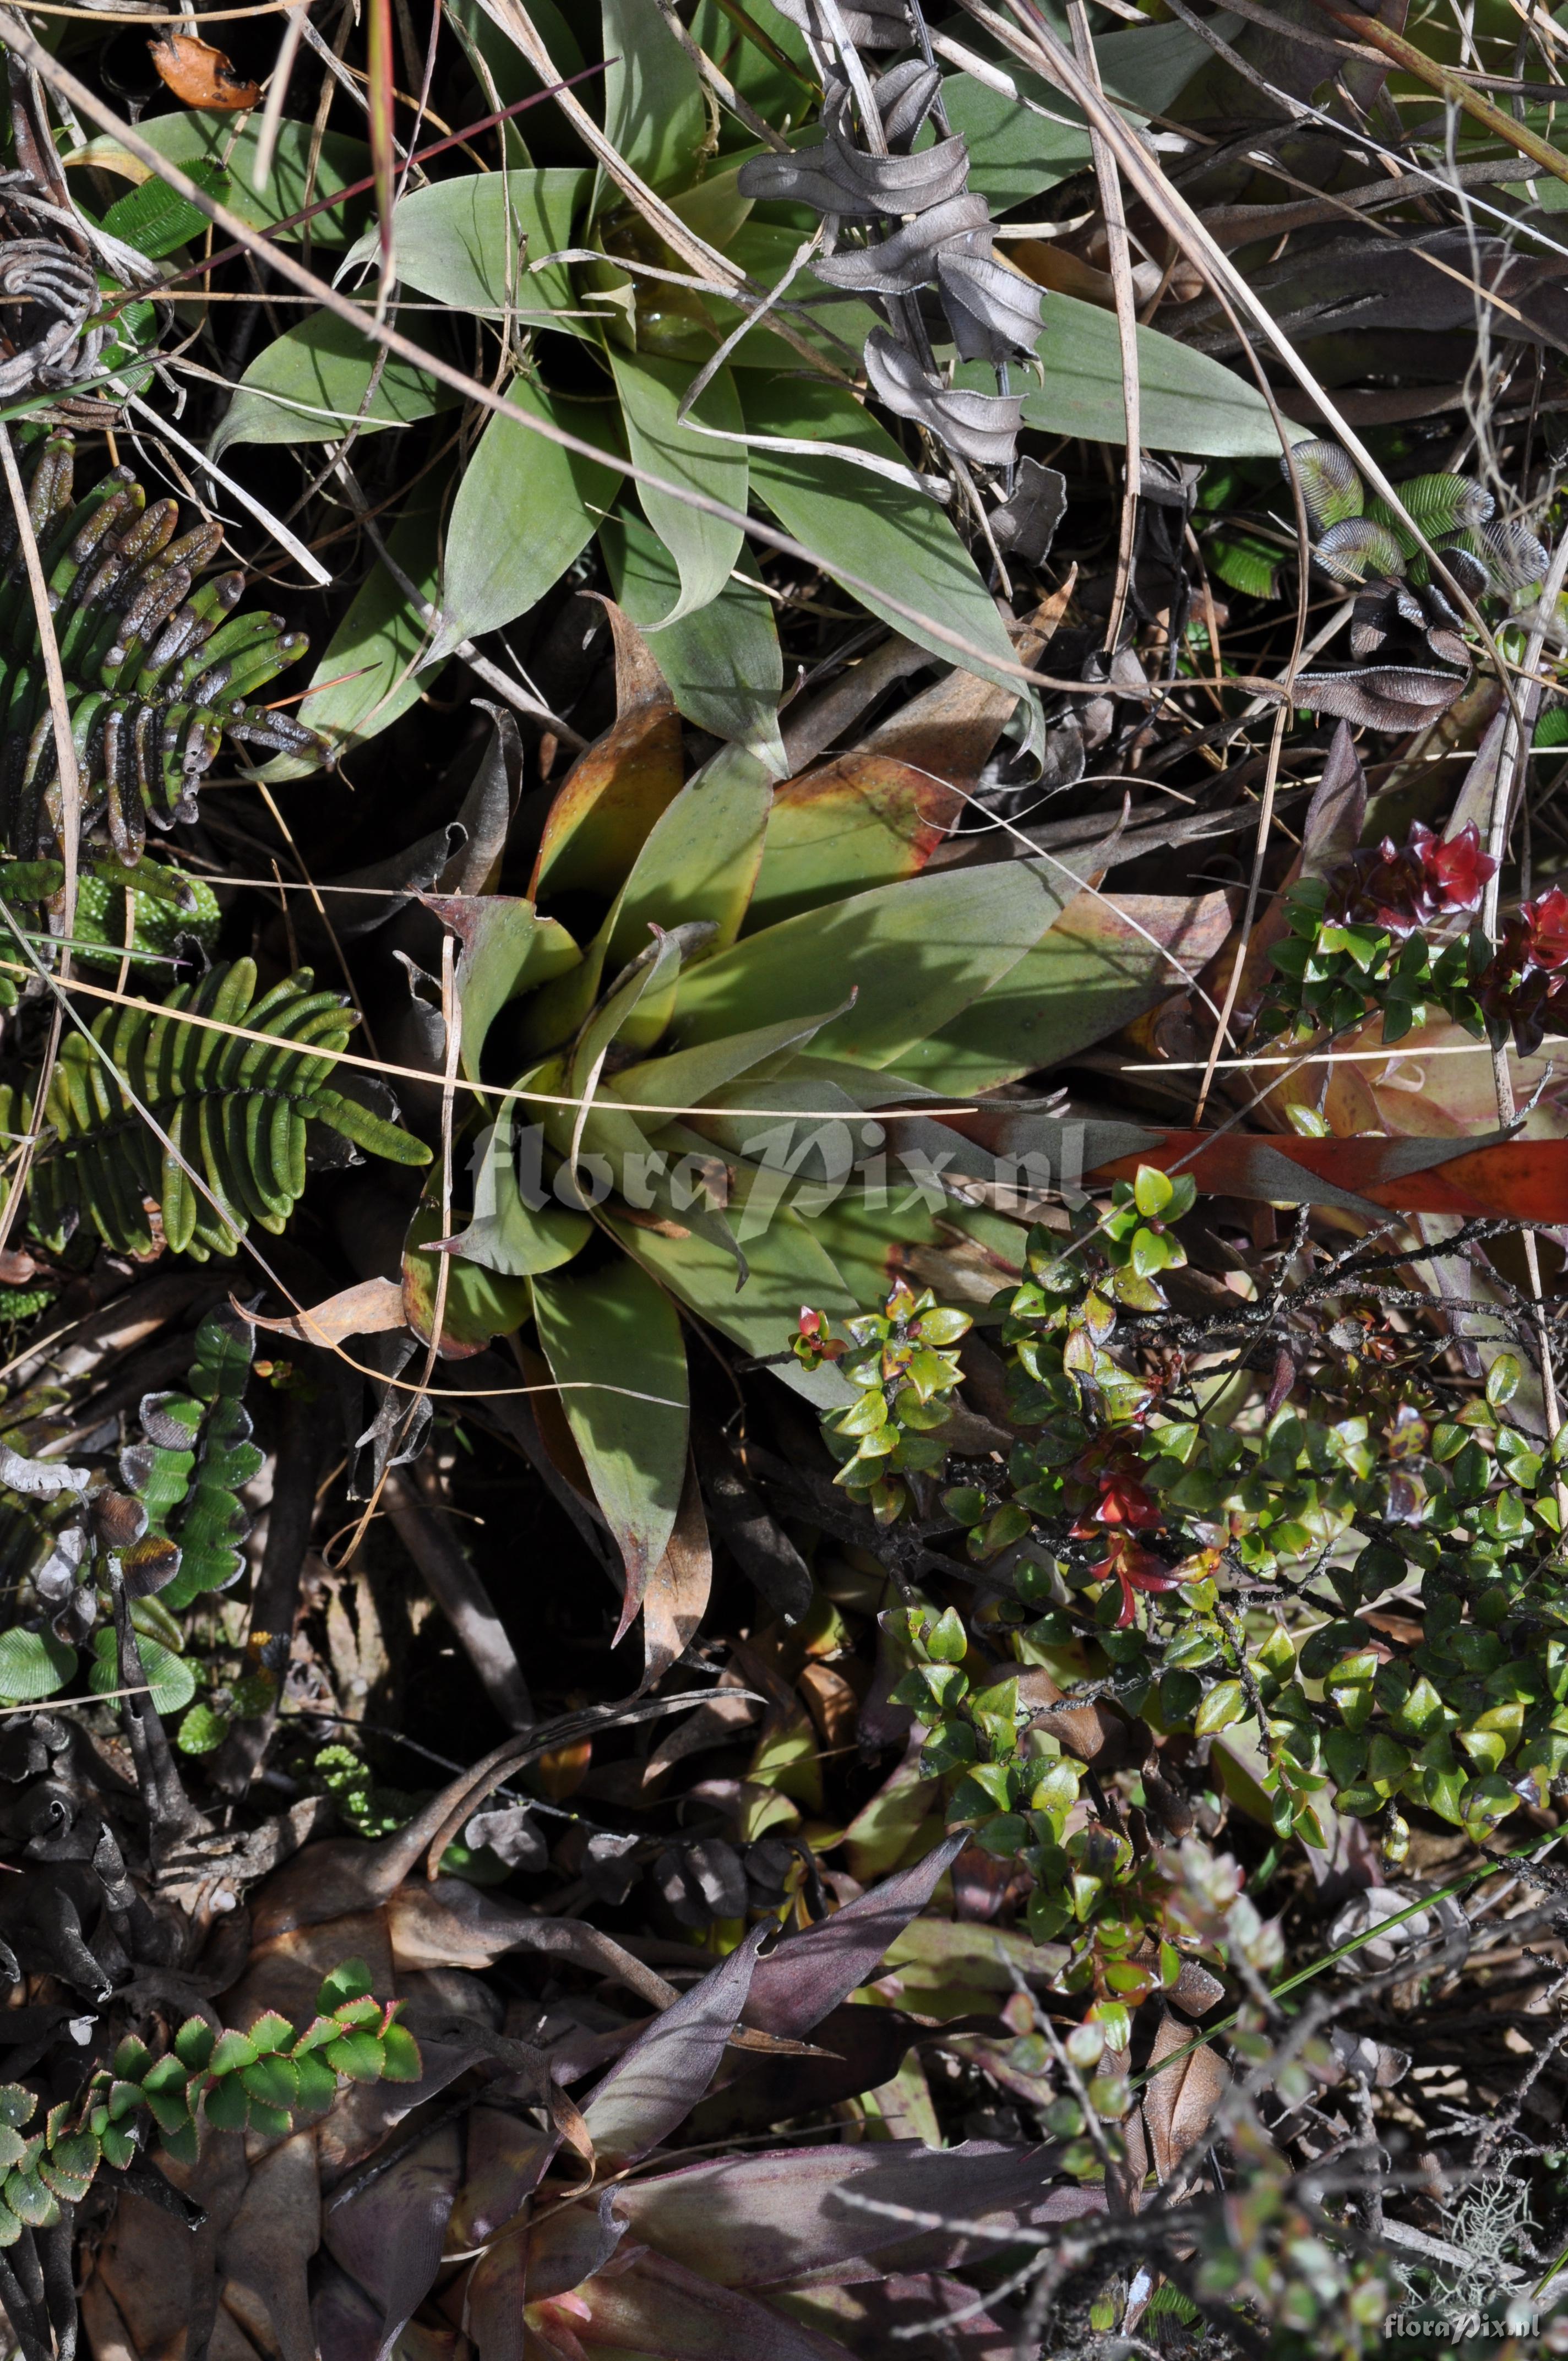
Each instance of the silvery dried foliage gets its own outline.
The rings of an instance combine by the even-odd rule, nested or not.
[[[887,324],[868,337],[864,358],[872,390],[890,410],[921,426],[959,459],[986,469],[1007,470],[1014,462],[1022,406],[1019,397],[952,388],[936,369],[928,331],[952,343],[960,361],[983,361],[1003,373],[1012,357],[1031,355],[1041,324],[1041,293],[1029,280],[994,258],[987,201],[967,189],[969,160],[964,140],[949,134],[916,154],[913,144],[928,116],[945,132],[940,74],[927,58],[901,60],[871,82],[825,65],[824,143],[802,153],[753,158],[740,170],[740,191],[753,199],[804,203],[823,216],[828,250],[812,264],[816,277],[842,291],[880,299]],[[925,33],[916,17],[833,12],[857,47],[900,47]],[[813,1],[790,13],[820,50],[836,51],[833,21]],[[843,222],[891,224],[884,234],[839,250],[839,225]],[[920,305],[927,292],[936,295],[934,315]]]

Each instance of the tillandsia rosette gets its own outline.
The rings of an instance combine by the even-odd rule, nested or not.
[[[950,132],[942,104],[941,84],[918,5],[876,13],[838,6],[837,0],[792,0],[784,12],[803,31],[824,83],[823,143],[796,154],[756,156],[740,167],[740,191],[750,199],[802,203],[821,215],[823,247],[809,265],[817,279],[841,291],[873,299],[887,323],[868,336],[862,357],[871,390],[886,408],[925,429],[956,461],[1011,477],[1023,401],[1006,390],[1009,362],[1032,355],[1041,324],[1040,290],[994,256],[987,201],[968,190],[969,159],[964,138]],[[960,362],[988,362],[998,373],[999,392],[989,394],[952,384],[937,366],[934,344],[951,346]],[[921,54],[870,75],[857,49],[894,49],[917,45]],[[863,244],[843,243],[846,225],[883,233]],[[935,144],[917,150],[915,142],[929,120],[938,133]]]
[[[251,703],[254,694],[305,652],[306,641],[267,612],[236,613],[246,585],[241,572],[208,573],[222,546],[222,527],[207,521],[182,532],[176,500],[151,501],[127,468],[115,467],[79,500],[74,493],[74,438],[59,430],[39,434],[27,466],[28,512],[48,581],[82,786],[83,834],[105,841],[123,865],[139,862],[149,825],[164,831],[194,817],[196,790],[225,736],[237,743],[293,755],[321,752],[316,735],[289,716]],[[14,516],[0,523],[0,839],[10,854],[27,861],[57,852],[63,823],[54,730],[26,564]]]

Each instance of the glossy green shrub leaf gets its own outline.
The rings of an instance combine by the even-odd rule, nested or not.
[[[400,2022],[392,2021],[385,2029],[380,2037],[383,2052],[382,2080],[398,2082],[411,2082],[419,2080],[423,2070],[420,2050],[413,2036]]]
[[[353,2081],[366,2082],[380,2079],[385,2061],[385,2053],[381,2041],[366,2028],[353,2028],[341,2034],[324,2047],[322,2055],[326,2064]]]

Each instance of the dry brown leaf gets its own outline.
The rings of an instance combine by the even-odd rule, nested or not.
[[[220,2245],[220,2268],[261,2299],[275,2333],[281,2361],[314,2361],[315,2341],[312,2326],[306,2267],[320,2245],[321,2213],[315,2132],[296,2131],[255,2163],[238,2210]]]
[[[647,1578],[642,1598],[645,1659],[642,1690],[652,1690],[689,1645],[706,1611],[711,1587],[713,1558],[695,1461],[689,1458],[674,1530],[663,1557]]]
[[[81,2323],[86,2346],[93,2361],[141,2361],[130,2341],[129,2333],[100,2271],[94,2274],[82,2290],[81,2299]]]
[[[805,1666],[796,1683],[825,1748],[835,1749],[852,1743],[861,1704],[855,1692],[844,1676],[822,1663],[811,1662]]]
[[[449,2244],[458,2251],[486,2243],[520,2211],[550,2163],[557,2146],[556,2134],[495,2105],[475,2105],[468,2117],[464,2180],[450,2221]]]
[[[1154,2073],[1144,2092],[1143,2107],[1157,2174],[1162,2185],[1171,2178],[1189,2151],[1201,2143],[1230,2080],[1229,2069],[1207,2043],[1177,2063]],[[1157,2033],[1148,2061],[1151,2069],[1185,2048],[1191,2037],[1190,2030],[1167,2012]]]
[[[387,1332],[405,1325],[401,1283],[383,1278],[370,1278],[342,1290],[314,1306],[284,1318],[264,1318],[247,1312],[244,1315],[258,1328],[291,1337],[296,1341],[330,1348],[350,1336]]]
[[[1136,2213],[1140,2209],[1149,2166],[1148,2145],[1140,2111],[1135,2103],[1120,2126],[1126,2145],[1124,2158],[1106,2166],[1105,2185],[1107,2211],[1113,2214]],[[1126,2076],[1131,2070],[1130,2050],[1106,2051],[1099,2072],[1106,2076]]]

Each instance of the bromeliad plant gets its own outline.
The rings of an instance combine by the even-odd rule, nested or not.
[[[942,1176],[965,1143],[921,1114],[948,1093],[1010,1080],[1091,1038],[1159,995],[1161,959],[1151,944],[1120,936],[1113,959],[1101,904],[1078,896],[1079,866],[1047,856],[931,872],[926,865],[958,797],[904,764],[851,758],[773,791],[764,762],[731,746],[683,785],[674,711],[662,684],[580,762],[548,814],[529,900],[477,897],[430,903],[460,937],[461,1060],[480,1093],[458,1163],[471,1168],[470,1209],[444,1238],[439,1197],[429,1188],[407,1242],[405,1300],[418,1326],[459,1351],[532,1323],[598,1500],[626,1560],[628,1620],[672,1533],[688,1459],[684,1316],[695,1315],[749,1354],[767,1357],[804,1302],[831,1319],[882,1314],[891,1275],[920,1246],[963,1235],[998,1240],[1017,1259],[1023,1231],[953,1194]],[[926,1311],[887,1348],[933,1411],[949,1384],[953,1317]],[[825,1406],[854,1397],[828,1364],[796,1380]],[[1182,926],[1191,906],[1148,904],[1149,933]]]

